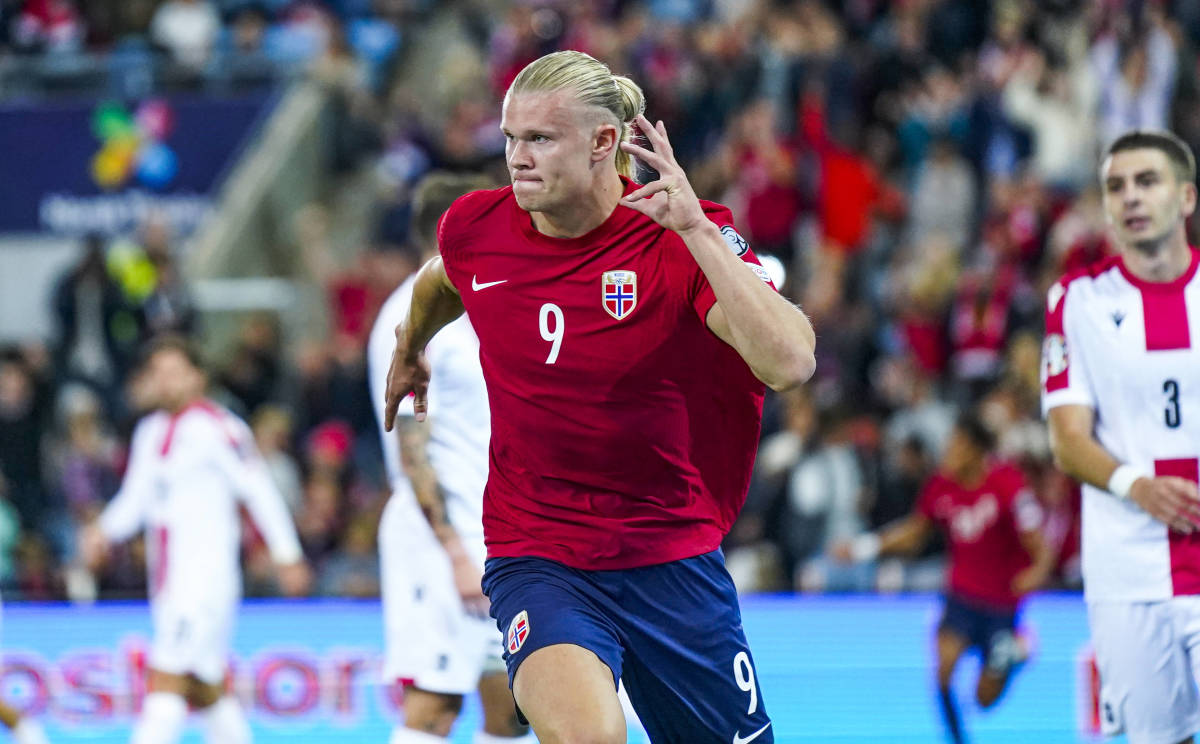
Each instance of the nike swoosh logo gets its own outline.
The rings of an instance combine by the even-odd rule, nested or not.
[[[769,722],[758,730],[748,736],[744,737],[740,736],[740,732],[735,732],[733,739],[733,744],[745,744],[757,738],[771,726],[771,722]]]
[[[477,281],[477,275],[473,275],[472,282],[472,288],[475,292],[496,285],[505,283],[509,280],[503,280],[481,283]]]

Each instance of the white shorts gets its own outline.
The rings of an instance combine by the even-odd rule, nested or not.
[[[1100,713],[1103,733],[1109,736],[1124,732],[1131,744],[1175,744],[1200,731],[1200,694],[1196,689],[1200,664],[1200,597],[1189,596],[1149,603],[1092,602],[1088,604],[1089,623],[1101,682]]]
[[[163,672],[181,675],[191,674],[208,684],[219,684],[223,682],[228,668],[237,601],[217,602],[201,608],[194,603],[186,605],[163,598],[154,600],[152,606],[153,639],[148,666]]]
[[[381,515],[379,535],[385,643],[383,679],[386,685],[403,679],[426,691],[450,694],[467,694],[476,689],[482,673],[504,671],[502,636],[491,618],[474,616],[465,612],[455,586],[451,563],[411,497],[391,497]]]

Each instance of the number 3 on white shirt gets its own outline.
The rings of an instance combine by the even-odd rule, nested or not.
[[[552,303],[546,303],[541,306],[539,314],[539,328],[542,338],[552,344],[545,362],[547,364],[554,364],[558,357],[565,329],[564,315],[560,307]],[[550,320],[553,316],[553,328],[551,328]]]

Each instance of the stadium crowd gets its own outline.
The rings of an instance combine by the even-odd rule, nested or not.
[[[1168,128],[1200,147],[1200,2],[896,0],[644,0],[458,2],[442,10],[455,23],[433,25],[427,2],[242,2],[198,0],[133,3],[29,0],[3,4],[4,52],[115,49],[129,31],[186,63],[188,52],[158,35],[172,12],[209,13],[220,21],[204,48],[217,50],[219,37],[239,43],[248,16],[277,31],[310,12],[324,24],[383,23],[403,36],[445,35],[450,56],[433,77],[411,75],[389,88],[360,87],[376,106],[368,163],[380,185],[374,242],[350,267],[333,272],[326,208],[316,203],[296,215],[297,249],[329,299],[333,330],[327,338],[285,339],[270,315],[247,319],[234,346],[211,360],[215,396],[248,419],[292,510],[321,594],[371,596],[379,590],[374,534],[386,492],[365,377],[364,342],[379,303],[416,266],[407,241],[408,204],[414,184],[430,170],[482,171],[504,180],[498,101],[517,71],[542,53],[566,47],[586,51],[643,84],[653,119],[661,118],[700,196],[727,204],[758,254],[775,257],[783,291],[809,313],[818,332],[818,373],[803,389],[768,398],[761,445],[747,506],[725,545],[731,571],[744,591],[934,591],[943,581],[940,548],[932,545],[920,559],[844,567],[828,559],[830,546],[907,514],[938,462],[957,414],[976,409],[998,437],[997,455],[1018,461],[1049,515],[1044,528],[1060,552],[1057,585],[1077,588],[1078,490],[1053,468],[1039,409],[1039,359],[1044,291],[1059,274],[1107,253],[1096,175],[1100,149],[1127,127]],[[0,361],[0,582],[7,598],[93,597],[96,588],[76,566],[74,532],[112,496],[123,467],[127,435],[140,409],[134,364],[139,343],[162,329],[201,334],[169,225],[153,222],[120,242],[92,239],[47,304],[61,331],[51,343],[6,350]],[[136,543],[99,580],[102,597],[145,592]],[[274,592],[261,539],[246,531],[248,595]],[[356,59],[371,59],[356,42]]]

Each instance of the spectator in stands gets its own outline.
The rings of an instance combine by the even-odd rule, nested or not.
[[[282,353],[277,318],[267,314],[256,314],[246,319],[242,325],[237,340],[228,356],[229,360],[223,367],[217,378],[219,386],[234,398],[232,407],[245,415],[251,414],[270,401],[278,399],[282,382]]]
[[[0,582],[7,586],[12,584],[15,577],[14,554],[21,532],[20,519],[19,515],[8,498],[8,485],[0,468]]]
[[[8,499],[16,509],[25,528],[36,529],[41,526],[46,504],[46,493],[43,482],[42,464],[43,446],[50,406],[48,385],[38,380],[24,357],[18,353],[8,352],[0,357],[0,466],[8,485]]]
[[[80,51],[87,30],[73,0],[26,0],[13,25],[12,35],[15,46],[21,51],[55,53]]]
[[[1165,26],[1165,20],[1154,4],[1147,4],[1142,16],[1129,18],[1126,25],[1100,38],[1091,49],[1091,66],[1100,86],[1099,117],[1102,146],[1106,147],[1123,132],[1132,129],[1166,129],[1177,75],[1178,55],[1174,39]]]
[[[115,414],[119,410],[118,399],[119,386],[128,371],[132,352],[137,343],[137,323],[133,308],[128,304],[120,287],[110,276],[107,269],[104,241],[101,236],[94,234],[85,237],[83,254],[78,263],[60,278],[55,288],[52,301],[58,327],[54,355],[55,370],[61,381],[81,381],[99,392],[109,411]]]
[[[376,517],[369,514],[361,514],[348,524],[338,549],[329,556],[322,567],[318,578],[317,593],[326,596],[344,596],[362,598],[380,596],[380,568],[375,543]]]
[[[290,444],[293,432],[292,418],[282,406],[266,405],[255,409],[251,422],[256,443],[274,482],[294,517],[300,511],[303,496],[303,489],[300,469],[290,452]]]
[[[221,28],[221,20],[216,7],[210,0],[165,0],[154,13],[150,28],[150,36],[153,42],[167,51],[174,61],[194,71],[202,71],[209,62]]]
[[[197,330],[197,313],[192,301],[191,295],[181,275],[172,250],[172,227],[162,215],[154,215],[143,224],[140,231],[142,249],[153,268],[154,279],[152,288],[142,301],[140,310],[143,339],[147,340],[162,334],[190,335]]]

